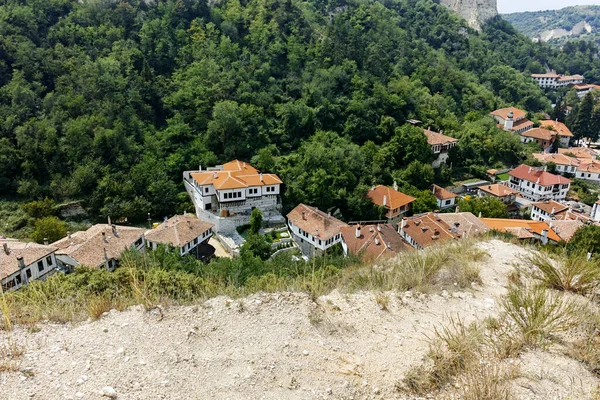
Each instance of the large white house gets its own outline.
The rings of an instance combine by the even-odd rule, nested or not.
[[[571,181],[565,177],[547,172],[545,167],[541,168],[534,168],[523,164],[509,172],[510,178],[508,182],[510,188],[519,191],[524,198],[534,201],[547,200],[564,200],[570,188]]]
[[[425,128],[424,133],[426,135],[428,144],[430,145],[435,157],[436,157],[432,164],[433,168],[438,168],[441,166],[446,165],[449,155],[449,150],[457,144],[458,140],[449,136],[443,135],[442,133],[429,130]]]
[[[508,131],[520,134],[528,130],[533,128],[534,124],[525,117],[527,113],[523,110],[513,107],[509,107],[492,111],[490,114],[497,122],[499,128]]]
[[[56,248],[50,246],[33,243],[26,243],[11,239],[4,239],[0,238],[0,279],[3,291],[7,291],[16,290],[34,280],[43,279],[55,272],[57,264],[55,254]]]
[[[542,74],[532,74],[531,76],[534,81],[536,81],[541,88],[550,88],[554,89],[571,85],[576,85],[580,84],[584,82],[584,77],[581,75],[560,75],[553,71],[548,73]]]
[[[576,174],[580,162],[578,159],[559,153],[536,153],[532,156],[539,161],[544,164],[553,163],[556,167],[556,172],[562,175],[567,174]]]
[[[293,239],[296,241],[305,256],[312,257],[321,254],[342,240],[341,228],[348,225],[315,207],[300,204],[287,214],[288,222],[288,227]]]
[[[114,270],[118,265],[122,252],[129,249],[145,250],[145,244],[144,229],[135,227],[113,225],[115,224],[97,224],[84,231],[76,232],[51,244],[57,248],[56,255],[59,264],[67,268],[73,268],[80,265],[95,268],[103,268],[109,271]]]
[[[261,210],[266,221],[277,219],[283,223],[283,218],[279,213],[280,206],[279,197],[282,182],[277,175],[259,172],[256,168],[245,162],[235,160],[225,164],[203,170],[184,172],[184,184],[194,203],[198,218],[215,225],[215,232],[232,232],[236,226],[248,223],[252,209],[257,208]]]
[[[202,221],[192,215],[186,214],[184,215],[177,215],[165,221],[161,224],[145,233],[146,245],[149,249],[156,250],[159,245],[165,245],[175,249],[181,256],[190,254],[200,258],[205,254],[202,251],[202,245],[207,243],[212,235],[213,224]]]

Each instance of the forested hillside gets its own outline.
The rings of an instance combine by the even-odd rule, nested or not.
[[[600,6],[588,6],[578,6],[568,7],[558,10],[553,10],[512,13],[501,16],[509,22],[518,30],[528,36],[535,39],[545,41],[549,43],[561,45],[570,40],[577,39],[583,39],[598,43],[600,40]]]
[[[436,171],[438,182],[458,173],[475,174],[488,166],[515,165],[530,154],[514,135],[499,131],[486,113],[499,106],[516,105],[531,111],[549,110],[550,102],[526,74],[548,64],[559,71],[585,74],[587,79],[600,80],[600,65],[595,47],[575,46],[563,52],[531,42],[500,19],[491,22],[480,35],[442,6],[427,0],[352,1],[334,0],[227,0],[209,3],[195,0],[137,1],[6,0],[0,7],[0,190],[5,197],[33,200],[49,196],[57,201],[80,200],[97,219],[107,215],[135,219],[172,214],[190,205],[181,183],[182,171],[238,158],[255,163],[258,168],[280,174],[285,184],[284,203],[292,206],[301,201],[325,208],[337,207],[347,219],[363,210],[365,188],[375,183],[390,184],[395,178],[407,191],[431,201],[422,191],[435,177],[429,164],[431,155],[421,130],[404,124],[409,117],[462,140],[452,157],[454,170]]]

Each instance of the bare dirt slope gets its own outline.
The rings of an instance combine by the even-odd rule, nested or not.
[[[308,295],[295,293],[259,294],[239,300],[218,297],[196,307],[172,307],[163,311],[162,319],[158,312],[145,312],[140,306],[124,312],[111,312],[100,320],[72,326],[42,324],[39,333],[18,329],[10,334],[12,339],[26,346],[21,372],[0,373],[0,399],[101,399],[103,387],[113,387],[119,399],[384,399],[408,398],[397,387],[408,368],[420,363],[427,350],[427,339],[434,327],[446,324],[449,317],[458,315],[466,322],[497,314],[497,299],[505,292],[506,278],[523,249],[500,241],[479,244],[491,255],[481,265],[483,284],[474,286],[472,291],[434,294],[384,293],[389,301],[388,310],[382,310],[373,293],[342,294],[334,292],[314,302]],[[525,376],[515,380],[515,392],[519,398],[537,399],[588,398],[599,381],[579,363],[563,356],[537,351],[524,354],[518,361]],[[0,340],[7,341],[7,333],[0,333]]]

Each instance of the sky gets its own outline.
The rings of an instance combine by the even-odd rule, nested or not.
[[[579,5],[600,5],[600,0],[526,0],[497,0],[498,10],[501,13],[506,13],[526,11],[536,11],[552,9],[558,9],[570,6]]]

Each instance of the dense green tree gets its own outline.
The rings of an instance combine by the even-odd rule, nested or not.
[[[253,208],[250,218],[250,227],[249,229],[252,234],[258,234],[263,224],[263,218],[262,213],[259,208],[255,208],[254,210]]]
[[[592,120],[592,116],[594,107],[594,101],[592,93],[588,92],[583,98],[579,105],[576,107],[575,114],[576,116],[572,126],[572,130],[576,140],[579,140],[585,138],[589,138],[594,139],[598,133],[594,132],[594,128]]]
[[[458,201],[457,205],[461,212],[470,212],[476,216],[482,215],[480,216],[487,218],[508,218],[508,212],[505,204],[500,200],[493,197],[488,196],[484,197],[475,197],[462,199]]]
[[[591,252],[597,255],[600,250],[600,227],[595,225],[588,225],[577,230],[569,242],[568,247],[570,251],[576,251]]]
[[[32,234],[32,239],[39,243],[43,243],[47,241],[51,243],[56,241],[66,236],[67,228],[65,223],[60,220],[56,217],[52,216],[49,216],[36,220],[34,224],[34,230]]]

